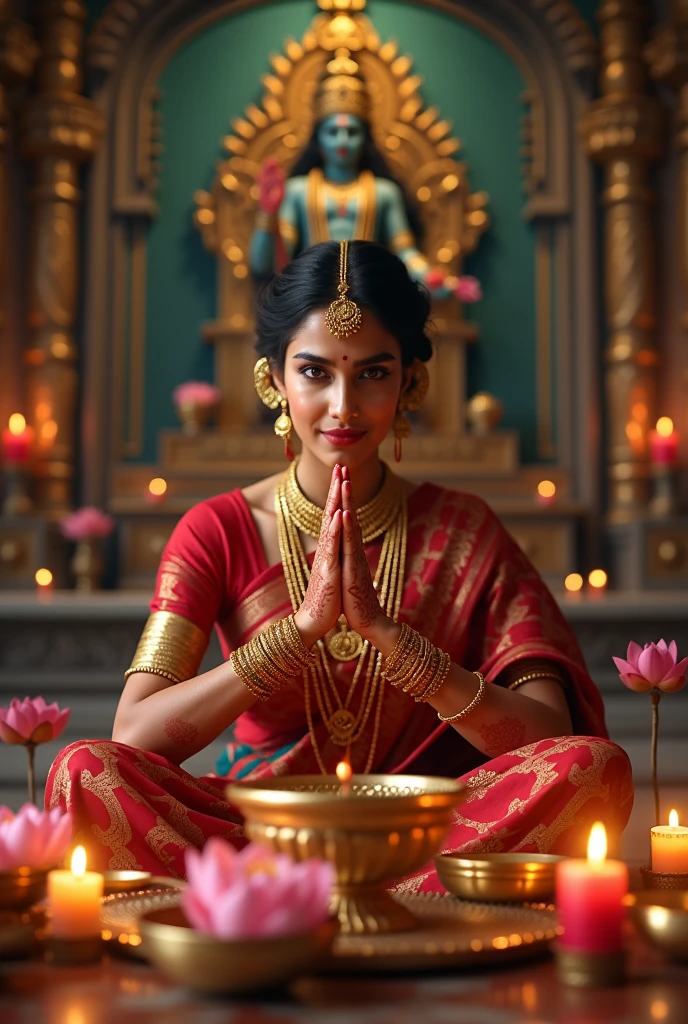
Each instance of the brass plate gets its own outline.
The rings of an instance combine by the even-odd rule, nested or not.
[[[353,973],[422,971],[496,963],[541,956],[548,951],[548,944],[557,936],[557,923],[553,907],[549,905],[526,905],[486,904],[459,900],[447,894],[391,894],[418,918],[418,927],[412,931],[379,935],[340,935],[335,939],[333,954],[323,968],[329,973]],[[180,893],[169,888],[137,893],[123,893],[105,898],[102,916],[104,937],[108,943],[123,952],[142,957],[138,920],[143,913],[179,906]]]
[[[459,853],[437,855],[434,859],[439,879],[448,891],[463,899],[496,902],[540,902],[550,900],[554,894],[555,884],[555,866],[563,857],[555,855],[530,853],[499,853],[470,856]]]
[[[118,892],[140,890],[151,884],[152,876],[151,872],[119,870],[103,871],[104,889],[106,895]]]

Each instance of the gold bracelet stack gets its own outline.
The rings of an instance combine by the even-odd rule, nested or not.
[[[451,666],[451,659],[449,655],[433,645],[428,639],[403,623],[401,627],[401,632],[393,650],[385,660],[383,671],[383,677],[394,686],[413,697],[416,702],[424,702],[430,700],[439,690],[445,682]]]
[[[438,717],[442,722],[453,723],[465,717],[473,711],[481,701],[486,691],[486,686],[484,677],[482,673],[478,671],[471,673],[478,678],[479,683],[479,687],[475,696],[466,707],[456,714],[449,716],[444,716],[438,712]]]
[[[230,654],[230,662],[236,674],[249,691],[260,700],[267,700],[289,680],[302,674],[303,670],[315,659],[304,645],[295,623],[294,616],[289,616],[273,623]]]

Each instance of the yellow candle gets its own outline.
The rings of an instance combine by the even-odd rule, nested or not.
[[[657,825],[651,829],[651,858],[653,871],[663,873],[688,873],[688,827],[678,825],[678,814],[676,810],[671,810],[669,817],[669,825]]]
[[[55,938],[66,939],[76,939],[91,938],[100,934],[101,929],[100,914],[104,880],[102,874],[86,871],[86,854],[83,846],[78,846],[72,855],[71,870],[54,870],[48,874],[48,894],[52,920],[52,933]]]

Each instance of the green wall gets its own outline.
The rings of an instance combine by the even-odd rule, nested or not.
[[[457,19],[423,5],[391,0],[369,0],[368,11],[382,38],[396,37],[402,51],[413,55],[415,68],[424,78],[423,95],[428,103],[437,104],[460,138],[472,188],[489,192],[492,226],[467,268],[481,279],[486,297],[467,314],[479,324],[480,338],[469,357],[469,393],[485,388],[499,396],[506,406],[504,425],[521,432],[523,461],[536,461],[534,318],[534,241],[531,228],[522,220],[523,201],[518,132],[523,109],[519,97],[525,85],[514,65],[497,45]],[[259,76],[268,69],[267,56],[279,50],[286,35],[300,37],[317,9],[313,0],[283,0],[235,15],[195,37],[171,58],[160,79],[165,148],[159,195],[160,217],[150,226],[148,262],[145,461],[155,460],[158,429],[177,425],[169,393],[176,384],[190,377],[212,379],[213,352],[200,338],[200,326],[215,315],[215,259],[205,252],[191,221],[193,191],[211,184],[215,162],[221,154],[219,141],[248,102],[260,99]]]

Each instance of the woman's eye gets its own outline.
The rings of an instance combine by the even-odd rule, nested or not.
[[[305,366],[300,372],[309,379],[314,380],[320,380],[324,379],[328,376],[321,367],[315,366]]]
[[[362,375],[363,379],[374,380],[380,380],[389,375],[388,371],[381,367],[372,367],[365,370]]]

